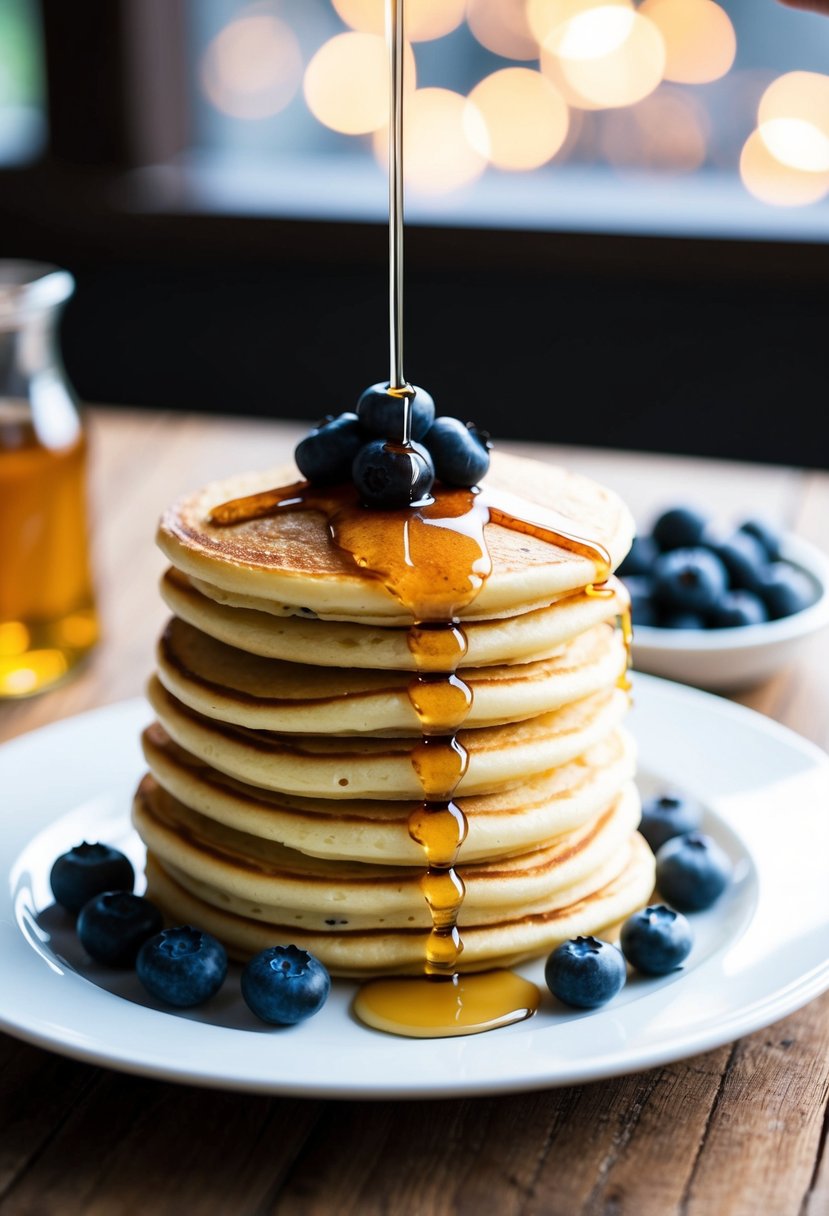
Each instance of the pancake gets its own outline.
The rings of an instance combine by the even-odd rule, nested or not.
[[[422,791],[413,762],[413,752],[422,744],[419,738],[292,736],[227,724],[198,714],[173,697],[154,676],[147,687],[147,697],[164,729],[181,747],[218,770],[251,785],[306,797],[331,798],[422,798]],[[627,694],[613,686],[525,722],[457,732],[458,743],[468,752],[468,765],[456,788],[459,795],[487,793],[513,786],[576,758],[618,726],[628,707]]]
[[[170,619],[157,646],[157,675],[167,690],[190,709],[221,722],[282,733],[348,736],[352,734],[407,735],[419,733],[421,723],[414,705],[420,695],[429,695],[409,674],[322,667],[254,656],[219,642],[177,618]],[[462,685],[454,687],[460,719],[469,728],[519,722],[580,699],[611,684],[625,668],[626,656],[622,636],[607,622],[574,637],[554,658],[519,665],[464,669],[463,680],[472,693],[471,707]]]
[[[158,641],[155,672],[146,691],[157,719],[141,736],[148,771],[135,794],[132,820],[147,849],[147,894],[173,923],[191,922],[214,934],[242,961],[266,946],[291,943],[315,954],[335,976],[422,975],[426,964],[469,972],[514,965],[581,933],[609,935],[653,894],[654,856],[636,831],[641,811],[635,776],[635,745],[621,726],[629,705],[625,680],[627,591],[613,575],[634,537],[633,516],[614,492],[561,468],[497,453],[480,491],[438,485],[434,496],[404,512],[361,508],[355,486],[307,487],[292,466],[218,481],[175,502],[158,521],[157,542],[169,563],[159,586],[172,615]],[[225,527],[210,522],[213,508],[252,495],[259,500],[225,508]]]
[[[411,616],[378,578],[370,577],[333,543],[325,516],[314,510],[290,510],[224,528],[208,523],[211,508],[230,500],[297,480],[296,468],[284,467],[218,481],[176,502],[164,513],[157,531],[157,543],[171,564],[190,577],[235,594],[262,598],[291,612],[310,611],[320,617],[363,623],[409,624]],[[486,481],[486,493],[515,497],[555,513],[565,530],[601,545],[609,554],[611,569],[615,569],[627,552],[635,530],[629,509],[614,493],[590,479],[561,468],[495,452]],[[479,592],[461,615],[466,619],[485,619],[547,605],[559,594],[582,589],[605,573],[590,559],[531,536],[489,522],[484,532],[493,567]]]
[[[169,567],[160,580],[161,597],[176,616],[219,641],[259,656],[315,665],[406,671],[416,670],[406,628],[373,626],[294,615],[274,615],[269,601],[247,597],[245,607],[219,589],[199,581],[197,586],[179,571]],[[621,581],[612,578],[608,584],[615,594],[605,597],[591,596],[582,591],[570,593],[551,604],[507,618],[466,623],[464,629],[468,646],[463,666],[477,667],[550,658],[560,651],[561,646],[597,624],[612,620],[628,606],[629,598]]]
[[[236,830],[278,842],[314,857],[423,866],[423,850],[408,834],[409,817],[419,804],[412,801],[302,799],[260,789],[238,782],[180,748],[156,722],[142,733],[143,753],[150,771],[162,787],[187,806]],[[466,862],[508,856],[540,845],[580,826],[597,815],[635,774],[635,748],[631,735],[616,730],[573,761],[504,792],[456,799],[469,824],[461,855]],[[255,856],[258,847],[251,841],[251,856]]]
[[[326,932],[307,930],[294,922],[269,924],[216,907],[182,885],[182,875],[169,870],[150,850],[147,861],[148,895],[173,923],[192,922],[220,938],[233,956],[243,961],[267,946],[291,943],[316,955],[334,975],[358,977],[381,974],[421,974],[428,930],[418,927],[347,930],[335,925]],[[648,901],[654,889],[654,855],[638,833],[633,833],[619,852],[618,874],[603,886],[565,906],[529,913],[516,908],[491,924],[466,924],[463,931],[463,950],[457,964],[461,973],[515,964],[548,952],[564,941],[581,934],[603,935]]]
[[[369,614],[351,619],[341,615],[335,616],[325,613],[318,613],[309,607],[289,604],[261,596],[231,591],[192,575],[183,575],[182,571],[175,572],[188,579],[193,588],[207,598],[220,605],[261,612],[280,620],[296,617],[301,620],[322,621],[332,624],[350,624],[365,628],[404,630],[412,624],[412,616],[403,611],[391,612],[385,617]],[[513,620],[517,616],[543,610],[555,602],[584,593],[584,588],[572,591],[562,591],[555,595],[541,594],[522,606],[504,607],[497,611],[493,609],[486,616],[476,615],[473,601],[463,614],[463,625]]]
[[[401,867],[313,858],[276,843],[252,838],[207,818],[180,803],[148,776],[142,781],[133,804],[133,823],[146,845],[179,882],[217,906],[263,921],[301,922],[303,928],[324,931],[333,923],[351,928],[430,926],[430,915],[421,890],[421,867]],[[509,907],[533,913],[576,902],[615,877],[622,867],[623,846],[640,821],[640,801],[635,786],[630,782],[594,820],[539,848],[508,858],[456,866],[466,890],[459,925],[496,922]]]

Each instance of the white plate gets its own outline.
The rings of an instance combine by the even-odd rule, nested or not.
[[[144,995],[133,973],[109,973],[89,967],[64,917],[51,903],[47,874],[56,855],[82,839],[108,841],[130,852],[140,869],[141,849],[127,820],[132,793],[143,768],[137,736],[152,715],[142,700],[123,702],[33,732],[0,748],[0,792],[3,822],[0,871],[7,876],[0,898],[0,1026],[15,1036],[73,1057],[122,1070],[216,1088],[339,1098],[394,1098],[452,1096],[529,1090],[585,1082],[644,1069],[713,1048],[762,1027],[797,1009],[829,987],[829,887],[825,879],[829,843],[829,758],[819,749],[763,716],[708,694],[636,673],[632,722],[640,747],[643,792],[677,785],[704,801],[707,827],[724,845],[735,863],[735,882],[715,909],[694,915],[695,946],[684,969],[662,979],[632,979],[614,1001],[593,1013],[568,1012],[547,995],[538,1014],[525,1023],[473,1037],[424,1041],[391,1037],[362,1027],[348,1013],[354,985],[337,981],[321,1014],[294,1028],[269,1029],[245,1010],[234,971],[213,1003],[186,1014],[166,1012]],[[544,986],[541,961],[522,970]]]

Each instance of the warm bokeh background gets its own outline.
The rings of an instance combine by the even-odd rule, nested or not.
[[[500,436],[829,466],[829,428],[823,411],[829,275],[829,20],[766,0],[408,0],[406,373],[433,392],[440,410],[474,418]],[[385,124],[387,104],[382,0],[85,0],[2,0],[0,7],[0,257],[47,258],[73,270],[78,286],[62,327],[66,367],[87,401],[303,419],[352,406],[361,388],[387,372]]]

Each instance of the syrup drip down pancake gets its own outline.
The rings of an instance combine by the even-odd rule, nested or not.
[[[159,523],[157,541],[169,564],[161,580],[161,594],[172,614],[160,636],[148,696],[156,718],[141,738],[148,770],[136,795],[132,817],[148,851],[148,891],[172,921],[201,924],[241,960],[269,945],[293,943],[314,953],[336,976],[450,976],[514,965],[580,933],[607,933],[648,900],[653,888],[653,856],[636,831],[640,810],[635,785],[635,748],[627,731],[628,599],[614,573],[634,536],[631,514],[613,492],[563,469],[496,453],[481,492],[436,487],[430,503],[395,511],[362,509],[351,486],[318,491],[298,481],[296,468],[250,474],[208,486],[170,506]]]

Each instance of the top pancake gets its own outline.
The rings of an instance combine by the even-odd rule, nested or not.
[[[157,543],[175,568],[232,596],[254,597],[258,608],[266,600],[276,611],[363,623],[408,624],[412,616],[379,580],[359,568],[351,557],[334,544],[324,514],[314,510],[285,510],[268,517],[221,528],[208,522],[211,509],[226,501],[297,481],[297,470],[291,466],[238,476],[212,484],[174,503],[163,515],[157,531]],[[554,512],[564,530],[606,550],[614,570],[629,549],[634,530],[632,514],[616,494],[590,479],[559,467],[495,452],[485,483],[486,490],[521,497],[531,518],[533,505]],[[464,619],[481,619],[524,612],[551,602],[555,597],[598,580],[603,574],[590,559],[543,540],[489,522],[484,533],[493,568],[476,597],[460,614]]]

